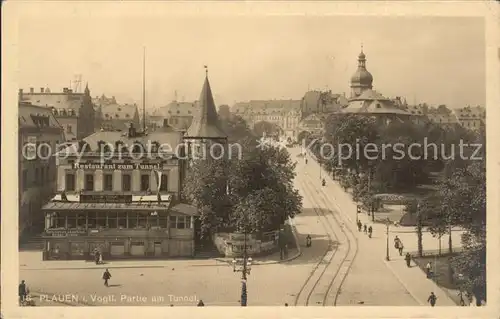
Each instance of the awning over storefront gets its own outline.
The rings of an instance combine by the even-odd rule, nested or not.
[[[156,204],[152,202],[140,203],[88,203],[68,202],[58,201],[50,202],[43,206],[42,210],[47,211],[68,211],[72,210],[77,211],[93,210],[91,211],[100,210],[115,210],[138,211],[164,211],[168,210],[170,205],[166,204]]]
[[[185,215],[192,216],[196,216],[200,215],[198,209],[194,206],[188,204],[182,203],[180,203],[172,207],[171,211]]]

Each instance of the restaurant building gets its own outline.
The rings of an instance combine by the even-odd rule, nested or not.
[[[200,111],[186,133],[172,129],[165,120],[163,126],[149,133],[144,129],[138,132],[132,122],[127,132],[109,131],[100,130],[58,153],[57,160],[57,195],[45,206],[44,259],[92,259],[95,248],[101,252],[104,260],[112,258],[155,258],[190,257],[195,255],[195,227],[198,211],[196,207],[186,203],[181,193],[184,176],[189,168],[189,145],[195,141],[226,141],[227,137],[220,129],[210,86],[207,77],[200,96]]]

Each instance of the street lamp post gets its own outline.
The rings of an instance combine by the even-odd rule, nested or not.
[[[241,280],[242,278],[241,304],[242,308],[247,306],[247,275],[250,274],[252,262],[252,258],[248,257],[247,250],[247,233],[245,227],[244,233],[244,237],[243,258],[241,266],[237,265],[238,263],[235,257],[232,262],[233,266],[233,272],[241,272],[242,274]]]
[[[390,260],[389,253],[389,231],[390,221],[388,217],[386,220],[386,260],[388,261]]]

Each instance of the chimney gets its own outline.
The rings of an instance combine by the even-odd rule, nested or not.
[[[32,86],[30,89],[30,93],[34,93],[34,89]]]
[[[44,87],[40,88],[40,92],[43,93],[44,93],[44,88],[42,88]]]

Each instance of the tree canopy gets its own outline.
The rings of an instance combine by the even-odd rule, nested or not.
[[[192,162],[185,180],[183,191],[186,198],[201,209],[201,228],[202,236],[206,236],[219,230],[232,231],[245,230],[253,232],[269,231],[278,229],[288,217],[292,217],[301,212],[302,204],[302,199],[298,192],[293,186],[293,180],[295,176],[295,166],[286,150],[281,148],[272,146],[258,147],[255,136],[248,128],[244,120],[236,116],[232,116],[221,121],[221,125],[232,142],[241,144],[242,155],[241,159],[237,158],[214,160],[198,160]]]

